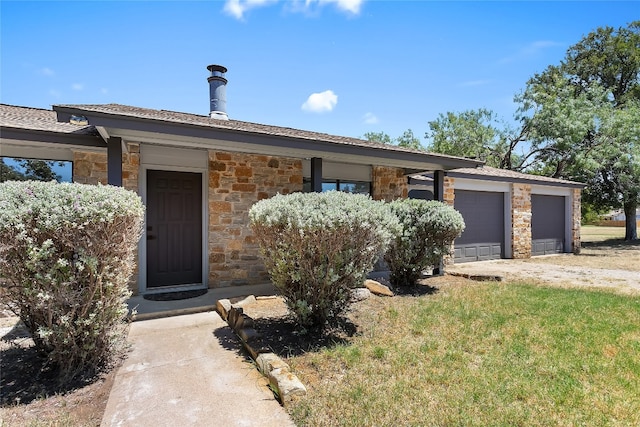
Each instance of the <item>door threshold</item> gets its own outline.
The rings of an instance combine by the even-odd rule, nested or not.
[[[181,292],[186,291],[208,289],[204,284],[186,284],[184,285],[171,285],[148,288],[145,291],[141,292],[141,295],[155,294],[162,293]]]

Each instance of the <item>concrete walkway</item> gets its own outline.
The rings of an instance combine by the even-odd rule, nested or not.
[[[118,370],[101,425],[105,426],[150,426],[154,427],[171,426],[236,426],[285,427],[294,425],[286,412],[275,399],[264,378],[242,353],[237,340],[226,323],[213,311],[132,322],[128,338],[133,348],[123,365]]]

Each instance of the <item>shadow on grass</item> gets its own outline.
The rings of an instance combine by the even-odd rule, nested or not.
[[[613,249],[616,250],[638,250],[640,247],[640,240],[626,241],[622,239],[610,239],[601,241],[593,242],[582,242],[582,248],[609,250]],[[597,256],[597,254],[585,254],[588,255],[593,255]]]
[[[347,343],[351,337],[357,334],[358,327],[348,319],[343,317],[338,318],[333,325],[321,330],[313,330],[303,333],[291,316],[271,318],[259,318],[254,320],[256,330],[262,334],[264,345],[270,348],[272,352],[283,358],[301,355],[307,352],[316,351],[323,348],[328,348]]]
[[[23,326],[16,326],[1,338],[3,349],[0,353],[0,408],[20,404],[28,404],[35,400],[59,394],[65,394],[90,384],[98,379],[98,374],[85,376],[65,384],[60,384],[57,370],[48,364],[46,356],[37,350]]]

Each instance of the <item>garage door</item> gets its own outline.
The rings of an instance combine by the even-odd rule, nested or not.
[[[531,221],[532,233],[532,255],[541,255],[564,252],[565,216],[565,197],[561,196],[537,195],[532,195],[531,201],[532,205],[532,217]]]
[[[483,260],[498,259],[502,258],[504,254],[504,193],[456,190],[454,206],[463,216],[466,226],[465,230],[460,238],[456,239],[454,243],[454,261],[457,263]]]

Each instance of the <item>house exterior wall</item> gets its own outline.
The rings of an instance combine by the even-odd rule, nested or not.
[[[208,215],[209,283],[210,288],[259,283],[268,280],[268,275],[259,254],[259,248],[254,236],[249,227],[248,211],[255,202],[279,194],[287,194],[297,191],[302,191],[303,178],[302,161],[298,159],[249,154],[215,151],[209,151]]]
[[[571,251],[576,254],[580,253],[581,247],[581,189],[573,189],[572,192],[571,203],[572,201],[571,222]]]
[[[516,259],[531,258],[531,253],[532,236],[531,233],[531,186],[526,184],[515,183],[511,185],[511,207],[512,229],[511,235],[512,247],[512,258]]]
[[[100,183],[106,186],[107,182],[107,156],[106,152],[96,152],[74,151],[73,154],[73,181],[77,183],[98,185],[96,184]]]
[[[136,143],[127,143],[127,152],[122,154],[122,186],[126,189],[136,192],[138,192],[139,188],[140,154],[140,144]]]
[[[443,202],[449,206],[453,207],[455,200],[455,178],[445,176],[444,178],[443,187],[444,191],[443,192]]]
[[[403,169],[383,166],[372,166],[372,198],[375,200],[391,201],[396,199],[408,197],[408,179],[405,175]]]

